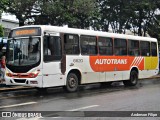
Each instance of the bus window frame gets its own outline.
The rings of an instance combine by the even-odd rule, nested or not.
[[[149,41],[140,41],[140,55],[146,57],[150,57],[151,55],[151,42]],[[145,48],[143,47],[141,47],[141,42],[142,43],[144,42],[148,42],[149,44],[149,55],[142,55],[142,48]],[[142,44],[142,46],[144,46],[144,44]],[[143,49],[143,50],[144,50],[145,49]],[[147,53],[146,52],[146,54],[147,54]]]
[[[141,56],[140,51],[140,41],[138,40],[128,39],[127,44],[128,42],[128,49],[127,47],[128,56]],[[137,41],[138,43],[138,48],[137,46],[138,50],[138,55],[137,55],[133,54],[135,55],[130,55],[129,52],[130,47],[129,49],[129,42],[131,41]],[[135,48],[134,47],[134,49],[135,49]],[[133,49],[132,48],[132,50],[133,50]]]
[[[123,38],[114,38],[114,40],[113,44],[114,44],[113,48],[114,50],[113,51],[115,56],[127,56],[128,54],[128,49],[127,51],[128,47],[128,44],[127,39]],[[115,48],[115,40],[125,40],[125,43],[126,41],[125,50],[126,54],[116,54],[116,49],[119,49],[124,48],[123,46],[121,46],[117,47],[117,45]],[[118,51],[118,53],[120,53],[119,50]],[[121,51],[122,53],[122,50]]]
[[[150,54],[152,54],[149,56],[157,57],[158,56],[158,52],[157,51],[158,51],[157,46],[157,42],[152,42],[150,43],[151,47],[150,46],[151,50]],[[152,43],[155,43],[156,44],[155,48],[156,48],[156,55],[153,55],[152,52]]]
[[[80,51],[81,55],[86,56],[97,56],[98,54],[98,47],[97,43],[98,45],[97,40],[97,36],[85,35],[80,35],[79,39],[80,37]],[[95,51],[96,53],[95,54],[91,54],[89,53],[83,54],[82,51],[82,42],[81,37],[85,37],[84,36],[89,38],[90,37],[95,38],[95,50],[97,51]],[[87,44],[87,45],[84,46],[94,46],[94,45],[92,45]],[[90,43],[88,41],[91,41],[88,39],[87,42]]]
[[[80,38],[78,34],[76,34],[64,33],[63,36],[63,40],[64,38],[63,43],[63,48],[64,54],[69,55],[79,55],[80,53]],[[77,36],[78,40],[78,44],[77,45],[78,49],[78,53],[76,54],[77,53],[70,54],[66,53],[65,44],[66,46],[65,39],[65,34],[67,36],[68,35],[72,35]],[[73,45],[74,45],[76,44],[72,44]],[[73,47],[74,46],[72,46],[72,47]],[[70,45],[71,45],[71,44],[70,44]]]
[[[113,38],[109,37],[98,36],[97,44],[98,46],[98,54],[101,56],[113,56],[113,53],[114,53],[113,50],[113,46],[114,42],[113,44]],[[100,46],[102,47],[111,48],[111,52],[113,52],[110,54],[101,54],[100,51],[100,47],[99,42],[100,38],[107,40],[111,40],[112,46],[111,47],[109,46]]]
[[[62,57],[62,44],[61,37],[59,36],[45,35],[43,37],[43,62],[47,63],[52,62],[61,61]],[[51,38],[52,37],[58,37],[60,42],[61,52],[60,50],[61,55],[59,56],[55,59],[54,60],[55,56],[53,55],[45,55],[45,43],[44,45],[45,41],[45,36],[47,39],[47,48],[48,48],[48,42]],[[48,49],[47,49],[47,53],[48,53]]]

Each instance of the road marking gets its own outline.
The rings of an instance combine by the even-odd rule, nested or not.
[[[28,95],[18,95],[20,96],[16,96],[6,97],[1,97],[0,100],[5,99],[9,99],[14,98],[23,97],[30,96]]]
[[[26,102],[28,103],[24,103],[11,105],[4,106],[0,106],[0,108],[7,108],[20,106],[28,105],[38,103],[36,102]]]
[[[68,111],[68,112],[72,111],[70,112],[74,111],[72,112],[77,111],[78,111],[90,108],[97,107],[100,105],[90,105],[92,106],[87,106],[79,108],[67,110],[59,112],[53,113],[46,115],[44,116],[47,117],[58,118],[62,118],[63,114],[61,117],[61,113],[62,114]],[[53,116],[57,115],[56,116],[58,117],[51,117]],[[58,115],[60,116],[57,116]]]
[[[86,109],[94,107],[98,107],[100,105],[90,105],[92,106],[87,106],[75,109],[67,110],[65,111],[77,111]]]

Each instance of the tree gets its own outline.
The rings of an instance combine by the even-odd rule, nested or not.
[[[63,15],[65,11],[64,12],[63,5],[63,1],[59,0],[38,0],[35,6],[34,10],[38,12],[36,13],[40,13],[38,14],[36,14],[32,15],[33,19],[33,24],[38,24],[49,25],[47,24],[56,25],[63,25],[64,19]]]
[[[155,11],[159,8],[160,2],[157,0],[140,0],[142,1],[136,0],[115,0],[117,1],[109,0],[97,0],[98,8],[99,15],[100,14],[98,19],[96,19],[97,23],[101,25],[95,25],[98,26],[102,26],[100,27],[102,31],[108,31],[110,27],[111,29],[112,27],[112,32],[119,33],[126,33],[124,32],[128,29],[135,33],[133,34],[137,34],[140,36],[145,36],[148,30],[148,26],[152,24],[155,19],[156,12]]]
[[[131,10],[135,12],[134,13],[131,17],[132,17],[131,21],[130,25],[131,24],[133,29],[135,30],[133,31],[137,31],[134,29],[138,29],[137,34],[140,36],[146,36],[147,28],[148,30],[148,25],[152,23],[152,22],[155,18],[155,12],[157,9],[156,4],[154,0],[153,1],[149,0],[144,0],[140,2],[138,1],[140,0],[130,0],[130,4],[129,5]]]
[[[70,6],[68,10],[68,15],[72,16],[71,17],[69,21],[68,19],[69,23],[68,21],[69,26],[74,27],[85,29],[83,28],[89,28],[90,24],[91,26],[91,20],[93,19],[91,19],[94,14],[95,10],[96,12],[95,4],[95,0],[74,0],[72,4],[70,4]]]
[[[157,15],[155,21],[154,20],[152,24],[149,24],[148,28],[148,32],[150,36],[158,39],[158,40],[160,44],[160,32],[159,34],[160,28],[160,15]]]
[[[83,28],[87,28],[89,27],[91,23],[89,22],[92,20],[90,20],[94,12],[95,8],[95,0],[80,0],[82,1],[76,0],[42,0],[38,0],[36,9],[37,8],[38,8],[37,11],[39,11],[40,14],[38,15],[33,15],[34,19],[34,21],[33,19],[34,24],[43,24],[60,25],[67,25],[70,27]]]
[[[11,14],[15,15],[16,17],[19,21],[19,26],[23,26],[27,19],[29,19],[32,13],[33,13],[32,9],[33,11],[33,7],[35,3],[37,0],[3,0],[6,1],[2,3],[4,4],[1,4],[4,11]],[[3,6],[4,5],[6,6]]]
[[[148,33],[153,34],[152,30],[157,28],[159,26],[155,26],[158,20],[156,16],[156,11],[160,9],[160,4],[159,0],[117,0],[116,1],[110,0],[24,0],[1,0],[0,5],[1,9],[7,12],[15,15],[19,21],[19,25],[21,26],[25,24],[39,24],[43,25],[46,24],[63,26],[61,25],[67,25],[70,27],[83,28],[83,29],[87,28],[91,26],[96,30],[109,31],[111,28],[113,33],[125,33],[127,29],[131,31],[135,34],[137,34],[140,36],[144,36]]]
[[[127,0],[119,0],[115,1],[111,0],[97,0],[97,2],[99,10],[98,12],[100,13],[99,21],[101,28],[102,31],[109,31],[109,28],[112,28],[112,32],[117,33],[125,33],[125,29],[127,28],[128,23],[130,19],[130,16],[129,15],[133,13],[131,12],[129,6],[128,8],[128,4]]]
[[[4,8],[6,8],[7,2],[7,0],[1,0],[0,3],[0,19],[1,19],[3,11],[4,11]]]
[[[3,37],[4,35],[4,33],[2,25],[0,25],[0,37]]]

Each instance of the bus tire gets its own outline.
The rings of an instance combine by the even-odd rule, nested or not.
[[[64,87],[67,92],[73,92],[77,91],[78,87],[78,78],[76,74],[74,73],[69,73],[68,77],[67,75],[66,86]]]
[[[133,70],[132,70],[130,74],[130,79],[128,80],[123,81],[124,85],[127,86],[135,86],[138,82],[138,75],[137,71]]]

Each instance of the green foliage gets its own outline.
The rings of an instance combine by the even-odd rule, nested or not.
[[[140,35],[138,36],[146,35],[149,24],[150,24],[156,19],[155,16],[157,14],[155,14],[158,7],[157,5],[157,1],[156,0],[150,1],[152,0],[140,0],[142,1],[136,0],[119,0],[115,1],[111,0],[97,0],[97,3],[99,8],[100,18],[99,22],[102,30],[107,32],[110,26],[112,28],[112,32],[121,33],[125,33],[127,29],[130,30],[134,33]]]
[[[23,26],[27,19],[29,19],[32,13],[33,8],[35,3],[37,0],[2,0],[5,1],[1,4],[0,5],[3,6],[2,8],[5,12],[15,15],[19,21],[19,25],[22,26]]]
[[[0,3],[0,18],[1,20],[1,16],[4,9],[6,8],[7,0],[1,0]]]
[[[0,37],[3,37],[4,35],[4,33],[2,25],[0,25]]]
[[[160,44],[160,31],[159,33],[160,29],[160,15],[157,15],[156,18],[155,22],[154,20],[152,24],[149,24],[148,28],[148,32],[150,36],[158,39]]]
[[[66,22],[67,21],[68,21],[68,25],[72,27],[80,28],[84,28],[82,29],[89,27],[91,22],[91,17],[92,17],[95,10],[95,0],[74,0],[72,3],[71,5],[71,3],[66,6],[67,9],[65,10],[67,11],[64,17]]]
[[[35,21],[36,24],[44,24],[59,25],[63,25],[67,24],[69,27],[84,28],[88,27],[90,23],[88,22],[92,21],[90,19],[93,14],[93,13],[95,9],[95,0],[80,0],[82,1],[76,0],[53,0],[49,1],[41,1],[39,5],[40,5],[39,7],[41,12],[39,13],[42,13],[38,16],[36,16]]]

